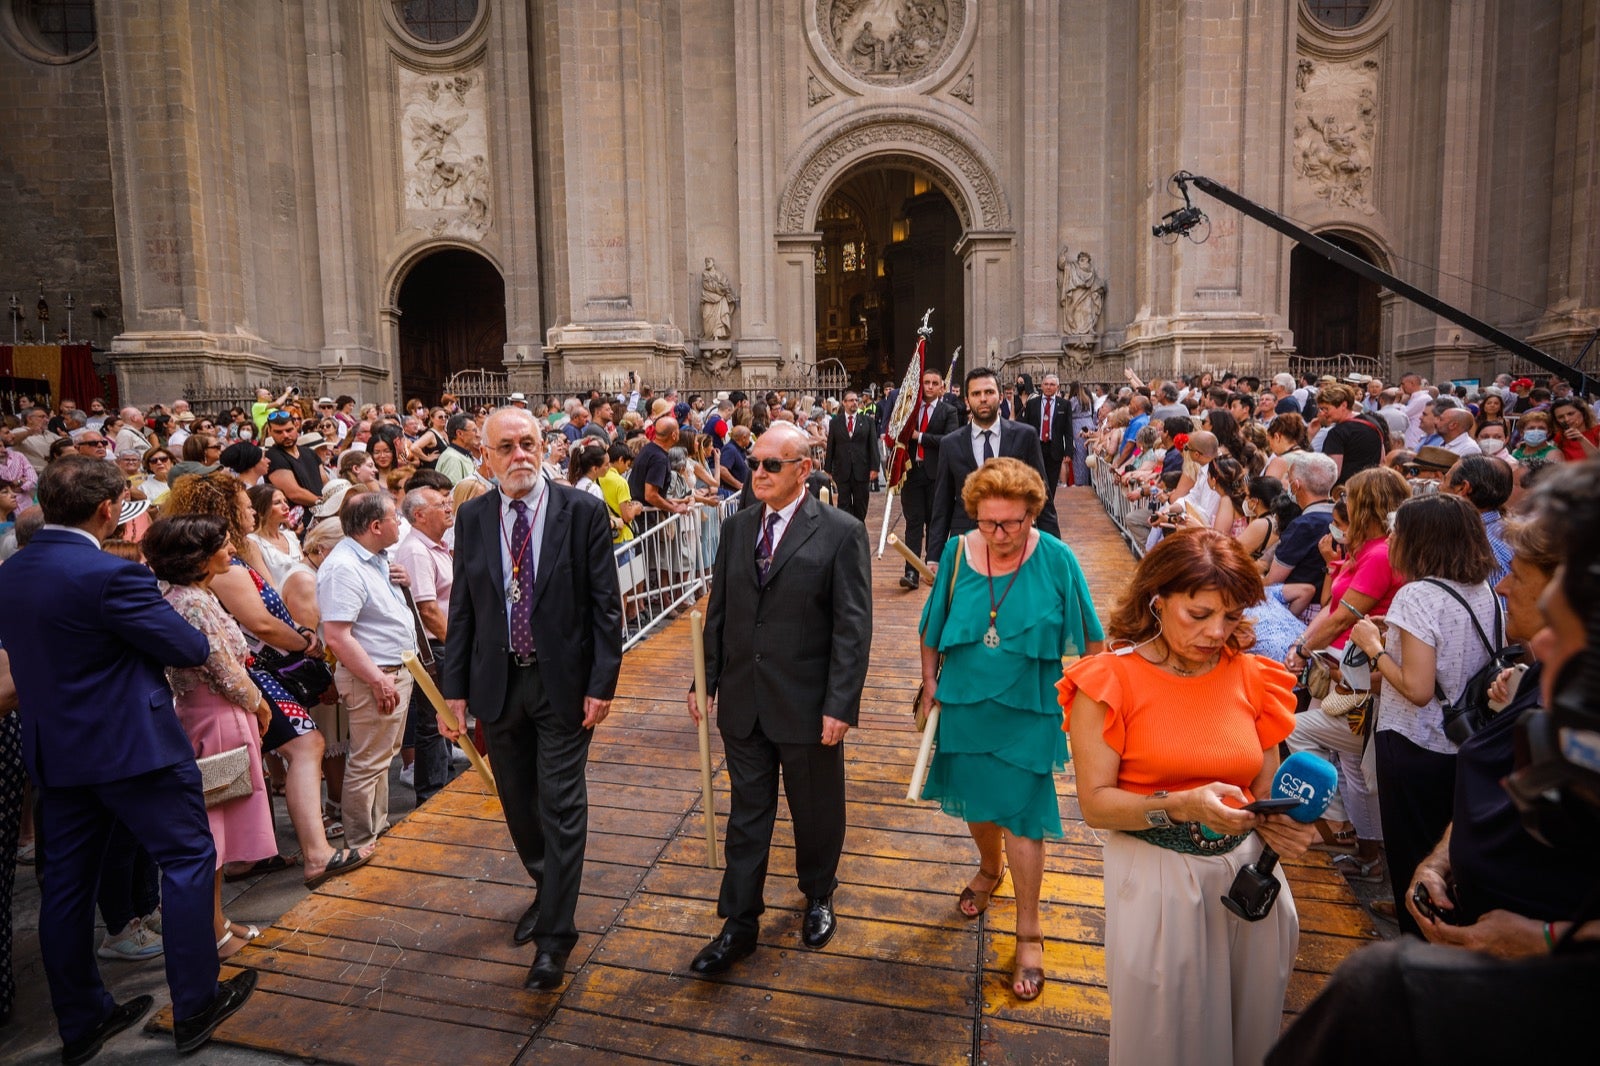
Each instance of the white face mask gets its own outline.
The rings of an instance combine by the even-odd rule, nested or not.
[[[1347,532],[1343,529],[1337,526],[1330,526],[1330,536],[1335,544],[1343,544],[1347,543]]]
[[[1503,451],[1505,446],[1505,441],[1498,438],[1484,438],[1479,441],[1480,448],[1483,454],[1492,456]]]

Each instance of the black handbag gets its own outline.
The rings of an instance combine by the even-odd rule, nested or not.
[[[307,656],[304,652],[285,653],[265,644],[256,655],[255,668],[271,675],[297,703],[308,709],[322,702],[322,696],[334,685],[333,673],[324,659]]]
[[[1458,746],[1489,724],[1496,712],[1489,705],[1488,689],[1499,674],[1524,658],[1525,650],[1521,645],[1503,645],[1503,618],[1499,597],[1495,596],[1495,637],[1492,643],[1463,597],[1442,581],[1429,578],[1423,580],[1444,590],[1464,608],[1478,638],[1489,655],[1489,661],[1468,679],[1459,697],[1454,701],[1449,701],[1436,678],[1435,693],[1443,713],[1443,729],[1447,737]]]

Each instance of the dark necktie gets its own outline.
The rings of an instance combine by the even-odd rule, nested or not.
[[[982,456],[985,463],[995,457],[991,441],[992,430],[984,430],[980,432],[983,439],[982,448]]]
[[[512,597],[510,624],[510,645],[513,653],[519,655],[533,655],[536,649],[530,627],[534,585],[534,568],[532,564],[531,545],[532,528],[526,504],[520,499],[511,500],[511,506],[516,515],[511,535],[510,553],[512,557],[513,581],[517,591]]]
[[[775,528],[780,517],[777,512],[772,512],[766,517],[763,533],[758,543],[756,554],[756,565],[759,583],[765,585],[773,560],[774,538]]]

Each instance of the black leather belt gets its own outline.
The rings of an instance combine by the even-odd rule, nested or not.
[[[537,653],[524,655],[513,653],[509,655],[512,665],[522,668],[535,667],[538,662],[538,658]]]

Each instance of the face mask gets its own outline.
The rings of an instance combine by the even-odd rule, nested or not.
[[[1336,526],[1330,526],[1330,536],[1335,544],[1343,544],[1347,543],[1347,532]]]
[[[1492,456],[1503,451],[1505,444],[1503,440],[1496,438],[1487,438],[1479,441],[1480,448],[1483,454]]]
[[[1538,448],[1545,444],[1548,438],[1547,430],[1542,429],[1528,429],[1524,435],[1524,441],[1529,447]]]

